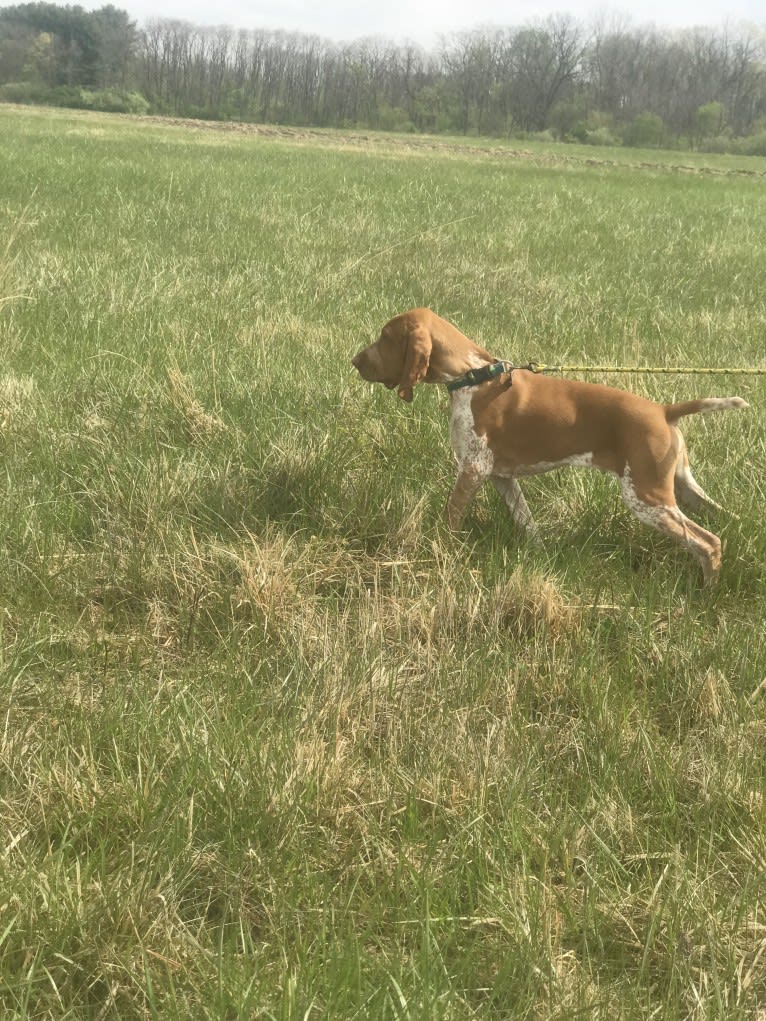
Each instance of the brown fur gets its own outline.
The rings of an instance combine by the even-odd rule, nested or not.
[[[518,523],[532,529],[534,525],[515,477],[545,471],[573,460],[615,474],[621,481],[625,502],[641,520],[687,546],[701,563],[707,582],[715,582],[720,568],[721,546],[719,538],[685,517],[676,505],[676,493],[694,507],[718,508],[691,477],[683,441],[675,422],[684,415],[746,405],[742,398],[702,399],[664,406],[621,389],[516,370],[474,387],[462,399],[462,414],[471,417],[466,443],[461,442],[466,425],[454,426],[455,394],[453,398],[453,445],[457,437],[458,477],[446,510],[451,527],[458,527],[467,504],[483,482],[490,478],[505,498]],[[410,401],[417,383],[448,383],[474,368],[494,362],[493,356],[429,309],[415,308],[388,321],[377,340],[357,354],[351,361],[364,379],[397,388],[400,398]]]

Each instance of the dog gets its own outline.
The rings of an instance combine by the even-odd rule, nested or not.
[[[721,510],[693,478],[678,422],[683,416],[749,406],[741,397],[706,398],[673,404],[661,404],[613,387],[539,375],[527,369],[511,367],[466,337],[453,325],[427,308],[415,308],[389,320],[377,340],[352,357],[352,364],[363,379],[397,389],[399,397],[409,402],[418,383],[446,384],[451,396],[450,436],[458,467],[457,478],[448,500],[446,516],[450,529],[458,529],[468,504],[485,481],[490,480],[505,501],[517,525],[536,536],[534,521],[517,479],[569,465],[593,467],[618,477],[625,505],[639,520],[689,549],[702,566],[705,584],[715,584],[721,567],[721,539],[684,515],[677,505],[678,499],[691,509]]]

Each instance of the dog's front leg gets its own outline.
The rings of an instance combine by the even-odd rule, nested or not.
[[[461,466],[454,486],[447,503],[446,514],[447,524],[451,530],[457,530],[460,526],[463,516],[468,505],[487,478],[487,474],[474,464]]]

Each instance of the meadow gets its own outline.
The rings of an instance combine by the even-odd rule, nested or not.
[[[302,1019],[455,1019],[766,1019],[766,464],[764,376],[637,376],[603,379],[666,401],[741,394],[749,410],[685,420],[694,475],[726,511],[708,523],[726,543],[720,586],[706,591],[693,558],[630,518],[612,481],[593,472],[567,471],[524,481],[524,490],[545,538],[541,549],[523,539],[493,492],[480,495],[457,537],[441,521],[453,475],[445,394],[422,386],[410,406],[357,378],[348,361],[394,313],[427,304],[498,355],[512,360],[766,368],[766,160],[712,156],[416,140],[322,132],[253,133],[102,115],[0,106],[0,875],[0,1005],[4,1019]]]

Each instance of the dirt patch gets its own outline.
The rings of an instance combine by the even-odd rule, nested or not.
[[[481,145],[437,140],[430,136],[403,137],[396,135],[369,134],[362,132],[345,132],[332,129],[319,129],[228,121],[210,121],[187,118],[150,116],[130,117],[133,121],[182,127],[195,130],[253,136],[347,147],[393,149],[451,154],[483,156],[494,158],[531,162],[541,165],[570,165],[574,167],[611,168],[623,168],[636,170],[669,171],[686,174],[731,177],[766,177],[766,171],[746,168],[722,168],[705,165],[697,166],[657,161],[642,161],[634,162],[566,153],[562,144],[562,152],[539,152],[496,145]]]

